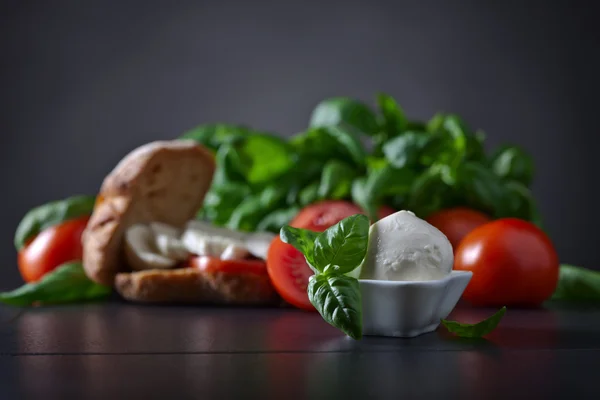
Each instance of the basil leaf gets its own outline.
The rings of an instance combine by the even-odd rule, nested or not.
[[[252,134],[254,132],[246,126],[218,123],[216,124],[211,124],[201,125],[189,130],[182,135],[181,139],[191,139],[213,150],[217,150],[222,144],[231,144]]]
[[[14,245],[18,251],[25,245],[28,240],[33,238],[45,229],[63,222],[85,216],[91,215],[95,204],[95,196],[75,196],[65,199],[51,202],[33,209],[28,212],[21,221],[17,228],[14,239]]]
[[[353,181],[351,192],[352,201],[367,213],[370,218],[374,220],[377,214],[377,207],[376,196],[374,196],[372,191],[369,190],[368,177],[360,177]]]
[[[324,100],[317,105],[311,116],[310,123],[310,127],[321,127],[336,126],[342,124],[348,125],[368,135],[374,135],[379,131],[379,127],[375,115],[368,106],[361,102],[356,100],[344,97],[337,97]]]
[[[571,265],[564,264],[560,266],[559,278],[557,287],[551,299],[556,300],[579,302],[596,302],[600,301],[600,272]]]
[[[234,210],[247,198],[251,195],[251,191],[248,185],[236,182],[226,182],[219,185],[212,185],[210,189],[207,193],[204,200],[203,206],[197,217],[205,218],[217,225],[224,225],[229,221]]]
[[[27,306],[38,303],[45,304],[73,303],[106,298],[111,292],[111,288],[106,286],[100,285],[90,280],[86,275],[83,269],[81,262],[71,262],[58,267],[53,271],[43,276],[40,281],[26,284],[19,288],[9,292],[0,293],[0,302],[10,305],[17,306]]]
[[[496,328],[506,311],[506,307],[503,307],[490,317],[476,324],[469,324],[446,320],[442,319],[441,322],[447,328],[449,332],[453,333],[460,337],[469,338],[480,338],[490,333]]]
[[[298,199],[300,206],[305,206],[313,203],[318,200],[319,182],[314,182],[303,188],[299,193]]]
[[[383,147],[383,153],[392,166],[398,168],[402,168],[406,166],[410,166],[416,163],[419,157],[421,151],[428,142],[430,138],[427,134],[420,132],[406,132],[387,142]]]
[[[532,181],[534,173],[534,164],[531,156],[518,146],[503,146],[494,153],[490,160],[491,169],[497,176],[503,179],[517,181],[526,186],[530,185]]]
[[[281,228],[280,233],[280,237],[282,241],[291,245],[301,252],[305,256],[306,260],[311,268],[315,273],[323,271],[318,264],[316,264],[313,256],[314,252],[315,240],[318,235],[318,233],[305,229],[296,228],[286,225]]]
[[[344,275],[337,275],[333,276],[318,274],[309,278],[308,291],[308,295],[309,299],[321,315],[326,322],[339,329],[347,335],[357,340],[362,338],[362,309],[361,298],[358,280]]]
[[[245,231],[255,231],[259,223],[267,214],[285,204],[286,188],[275,185],[266,188],[258,194],[248,197],[241,202],[235,209],[226,225],[230,229]]]
[[[276,233],[279,232],[282,227],[287,224],[297,215],[301,208],[294,206],[293,207],[281,209],[276,210],[268,214],[258,223],[257,228],[258,231],[268,231]]]
[[[291,146],[303,157],[322,160],[324,162],[334,159],[338,159],[356,165],[363,165],[367,154],[362,144],[359,134],[349,126],[326,126],[328,127],[313,128],[301,134],[294,136],[290,141]]]
[[[432,166],[423,172],[413,181],[407,201],[407,208],[421,218],[425,218],[432,213],[444,208],[457,204],[456,194],[453,188],[447,184],[442,175],[443,171],[442,166]]]
[[[358,214],[346,218],[334,225],[330,227],[316,237],[314,244],[314,260],[320,271],[326,274],[345,274],[355,269],[360,265],[366,254],[368,243],[370,222],[368,217],[362,214]]]
[[[480,131],[473,135],[467,135],[466,139],[466,152],[465,159],[471,161],[475,161],[480,162],[486,164],[486,155],[484,146],[485,136],[484,132]]]
[[[463,192],[469,206],[486,212],[497,218],[501,218],[511,216],[509,192],[499,178],[481,164],[474,162],[467,162],[462,164],[458,172],[459,178],[459,186]]]
[[[404,112],[393,97],[383,93],[380,93],[377,97],[377,103],[383,118],[382,124],[386,133],[388,138],[396,136],[405,130],[407,125],[407,120]]]
[[[428,130],[433,134],[422,150],[420,158],[422,164],[428,166],[436,164],[442,164],[450,166],[452,169],[456,169],[465,158],[467,154],[467,138],[469,130],[458,116],[438,114],[428,123]]]
[[[223,144],[217,151],[215,156],[216,170],[213,179],[212,185],[216,186],[234,182],[247,184],[244,172],[245,166],[243,161],[241,160],[240,155],[231,144]]]
[[[383,197],[390,196],[404,195],[410,192],[412,185],[416,178],[416,174],[411,169],[405,168],[396,168],[386,163],[374,170],[365,178],[359,178],[353,183],[352,192],[353,201],[366,211],[374,222],[377,218],[377,211]]]
[[[508,198],[510,205],[510,216],[530,221],[541,228],[542,224],[541,218],[534,198],[530,190],[522,183],[515,181],[510,181],[505,184],[505,187],[508,192]]]
[[[352,182],[357,173],[351,166],[341,161],[335,160],[330,160],[323,168],[320,184],[318,190],[318,196],[322,199],[342,199],[347,197],[351,192]]]
[[[265,134],[255,134],[247,137],[243,142],[236,143],[235,149],[244,166],[243,173],[249,183],[254,184],[267,183],[284,173],[291,168],[294,162],[289,145],[282,139],[278,137]]]

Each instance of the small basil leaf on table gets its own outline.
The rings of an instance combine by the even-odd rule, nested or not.
[[[357,174],[354,168],[343,162],[338,160],[332,160],[327,162],[323,168],[320,183],[318,190],[318,197],[322,199],[342,199],[347,197],[351,192],[352,183]]]
[[[360,292],[358,280],[344,275],[328,275],[318,274],[313,276],[309,279],[308,290],[308,295],[309,299],[326,322],[339,329],[349,336],[357,340],[362,338],[362,308]]]
[[[383,93],[377,94],[377,103],[383,119],[381,124],[384,128],[387,137],[390,138],[396,136],[405,130],[407,125],[407,120],[404,112],[393,97]]]
[[[247,127],[240,125],[226,124],[218,123],[216,124],[209,124],[201,125],[184,132],[181,138],[184,139],[191,139],[215,151],[222,145],[228,143],[233,143],[238,140],[242,139],[254,133],[253,131]]]
[[[534,173],[534,164],[530,155],[525,152],[522,148],[515,146],[503,146],[496,151],[490,158],[490,163],[492,171],[498,176],[503,179],[521,182],[524,186],[529,186],[532,181]]]
[[[375,115],[367,105],[359,101],[344,97],[337,97],[324,100],[317,105],[311,116],[310,123],[310,127],[323,127],[339,125],[343,123],[353,127],[366,134],[372,135],[378,133],[379,127]]]
[[[38,282],[26,284],[19,288],[9,292],[0,293],[0,302],[10,305],[17,306],[27,306],[38,303],[43,304],[56,304],[81,302],[106,298],[111,292],[111,288],[106,286],[100,285],[90,280],[86,275],[83,269],[81,262],[71,262],[58,267],[53,271],[47,274]]]
[[[579,302],[600,302],[600,272],[571,265],[563,264],[560,268],[558,285],[551,299],[556,300]]]
[[[383,147],[383,152],[386,158],[393,167],[400,168],[413,165],[418,160],[420,153],[430,138],[426,133],[420,132],[406,132],[388,141]]]
[[[287,224],[297,215],[301,208],[294,206],[291,207],[279,209],[272,212],[268,214],[258,223],[257,228],[258,231],[269,231],[274,233],[278,233],[283,226]]]
[[[460,323],[455,321],[441,320],[442,324],[447,328],[449,332],[453,333],[460,337],[469,338],[480,338],[490,333],[496,328],[506,311],[506,307],[503,307],[493,315],[483,321],[473,324]]]
[[[75,196],[61,200],[51,202],[37,207],[29,211],[21,221],[17,228],[14,239],[14,245],[18,251],[26,244],[28,240],[34,237],[44,230],[50,227],[69,220],[89,215],[92,213],[96,199],[94,196],[82,196]]]
[[[293,246],[304,255],[311,268],[316,272],[322,272],[323,267],[315,263],[314,254],[315,241],[319,234],[315,232],[305,229],[291,227],[286,225],[281,228],[280,233],[280,237],[282,241]]]
[[[368,217],[361,214],[357,214],[344,219],[318,235],[314,242],[314,261],[325,274],[344,274],[350,272],[358,267],[366,255],[370,223]]]

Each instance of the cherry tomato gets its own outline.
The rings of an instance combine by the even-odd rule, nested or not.
[[[274,287],[283,299],[289,303],[302,309],[314,311],[315,309],[308,299],[307,288],[309,278],[313,273],[301,252],[297,250],[292,246],[284,242],[277,236],[270,245],[267,257],[267,270]],[[357,214],[361,214],[362,210],[354,204],[344,201],[325,201],[305,207],[291,222],[290,226],[321,232],[345,218]]]
[[[223,260],[215,257],[203,256],[189,258],[189,266],[207,272],[219,272],[236,274],[251,273],[262,275],[267,275],[266,264],[263,260]]]
[[[459,245],[455,255],[454,270],[473,271],[473,276],[463,295],[464,299],[477,306],[537,306],[549,298],[556,288],[559,274],[559,261],[555,248],[546,234],[536,226],[526,221],[513,218],[505,218],[480,226],[467,235]]]
[[[89,215],[81,218],[70,220],[50,227],[42,231],[18,252],[18,260],[19,270],[23,279],[27,282],[34,282],[38,280],[46,274],[62,264],[71,261],[81,260],[83,251],[82,246],[81,237],[89,219]]]
[[[488,215],[476,210],[459,207],[439,211],[427,217],[426,221],[437,228],[446,235],[452,246],[455,251],[463,238],[474,229],[492,220]]]

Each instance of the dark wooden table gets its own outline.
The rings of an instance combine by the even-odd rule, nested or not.
[[[141,306],[117,302],[19,310],[0,307],[0,399],[149,399],[154,398],[193,399],[250,398],[272,399],[437,398],[449,399],[572,398],[600,398],[600,309],[553,305],[541,310],[509,310],[499,328],[486,340],[463,340],[452,337],[441,330],[412,339],[368,338],[358,342],[345,337],[314,314],[290,309],[247,309]],[[465,321],[474,321],[491,314],[494,310],[478,310],[458,307],[451,317]]]

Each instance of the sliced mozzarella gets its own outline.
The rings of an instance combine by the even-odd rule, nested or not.
[[[192,228],[187,228],[183,234],[181,239],[183,244],[189,252],[201,256],[207,256],[216,257],[224,259],[241,259],[246,257],[249,253],[245,246],[243,241],[233,237],[225,236],[222,230],[219,236],[215,230],[208,232]]]
[[[166,269],[174,267],[177,263],[177,260],[165,256],[159,253],[154,244],[154,234],[150,227],[143,225],[134,225],[128,229],[125,235],[125,252],[128,263],[134,270],[155,269]]]
[[[258,258],[266,260],[268,251],[270,245],[273,240],[277,235],[271,233],[263,232],[248,235],[244,240],[245,246],[252,255]]]

